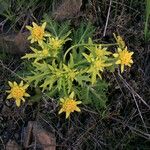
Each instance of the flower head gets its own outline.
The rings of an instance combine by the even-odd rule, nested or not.
[[[47,57],[49,54],[49,50],[47,49],[43,49],[41,53],[43,57]]]
[[[127,49],[127,47],[124,48],[126,49],[120,50],[122,49],[118,48],[118,53],[113,54],[114,57],[117,58],[116,64],[120,64],[121,66],[121,74],[124,70],[124,66],[126,65],[130,67],[131,67],[131,65],[133,62],[132,58],[133,52],[129,52]]]
[[[22,99],[23,102],[26,100],[22,97],[26,96],[24,97],[29,97],[30,96],[27,92],[26,94],[26,90],[29,85],[25,84],[26,85],[23,85],[23,81],[20,82],[20,84],[18,84],[15,82],[13,82],[13,83],[9,81],[10,82],[8,82],[10,87],[12,88],[6,92],[10,93],[7,98],[7,99],[11,99],[11,98],[15,99],[17,107],[18,106],[19,107]]]
[[[100,45],[98,47],[97,46],[95,50],[96,56],[96,57],[101,58],[107,57],[106,56],[111,54],[111,52],[107,51],[107,50],[106,46],[105,48],[101,48],[103,47]]]
[[[61,48],[61,47],[63,43],[63,41],[59,39],[58,38],[58,37],[54,38],[50,38],[50,42],[51,48],[56,50]]]
[[[65,98],[67,97],[63,98],[60,98],[60,104],[62,107],[59,112],[59,114],[63,112],[66,112],[66,119],[71,115],[69,114],[75,111],[80,112],[81,111],[79,107],[76,105],[81,104],[81,101],[78,101],[74,100],[74,92],[72,92],[69,97]]]
[[[100,59],[96,58],[98,59],[95,59],[95,61],[93,61],[88,71],[88,72],[92,74],[91,75],[92,79],[91,77],[92,84],[96,83],[96,76],[100,76],[98,77],[102,78],[101,75],[101,74],[104,70],[105,68],[110,66],[113,64],[105,62],[104,60]]]
[[[42,45],[42,41],[43,41],[45,36],[48,36],[48,34],[46,34],[44,30],[45,30],[46,24],[46,22],[43,23],[42,26],[40,26],[33,22],[32,24],[33,26],[34,27],[28,26],[25,27],[29,30],[30,30],[31,34],[28,38],[30,40],[31,38],[31,43],[37,42],[41,45]]]
[[[126,45],[124,41],[121,36],[116,36],[114,33],[114,38],[115,38],[117,43],[119,47],[119,48],[124,49]]]
[[[86,55],[88,54],[83,53],[83,55],[90,64],[89,68],[87,72],[91,74],[91,80],[92,84],[96,83],[96,78],[98,75],[101,79],[101,75],[100,72],[103,72],[105,68],[109,67],[113,64],[108,62],[107,61],[107,57],[103,57],[101,58],[97,57],[95,58],[92,54]]]
[[[106,67],[112,65],[110,64],[106,64],[104,60],[100,59],[96,59],[92,64],[91,66],[93,66],[91,67],[98,71],[102,71],[103,73],[104,67]]]

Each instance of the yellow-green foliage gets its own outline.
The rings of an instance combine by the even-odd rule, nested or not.
[[[104,81],[103,72],[107,71],[111,71],[118,67],[117,63],[118,59],[114,57],[112,52],[108,51],[108,47],[112,46],[116,46],[116,49],[119,48],[123,51],[125,48],[125,43],[120,36],[115,35],[116,43],[110,44],[94,43],[92,39],[92,33],[94,32],[94,28],[90,24],[86,25],[82,24],[77,30],[71,29],[69,23],[65,23],[61,25],[55,22],[50,20],[46,16],[46,22],[39,26],[33,22],[33,27],[27,26],[31,33],[30,37],[31,43],[34,43],[31,48],[32,52],[22,57],[22,58],[32,60],[29,62],[33,65],[33,70],[31,70],[32,75],[25,78],[30,83],[34,83],[34,85],[42,88],[42,91],[47,92],[52,96],[62,97],[69,96],[70,93],[74,92],[78,99],[87,104],[89,103],[94,104],[99,107],[105,107],[107,98],[106,94],[107,90],[107,83]],[[122,65],[127,65],[128,62],[123,62],[119,63]],[[129,61],[133,58],[130,58],[126,61]],[[120,60],[125,60],[124,58]]]

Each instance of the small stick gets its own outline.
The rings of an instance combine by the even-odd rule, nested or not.
[[[139,115],[142,121],[147,133],[148,133],[148,131],[146,125],[142,116],[142,114],[139,107],[134,94],[133,92],[132,95],[134,100],[139,113]]]
[[[103,38],[106,34],[107,26],[108,26],[108,22],[110,14],[111,7],[112,3],[112,0],[110,0],[110,2],[108,10],[106,22],[103,34]]]

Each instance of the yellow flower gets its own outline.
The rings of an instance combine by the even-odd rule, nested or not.
[[[49,50],[47,49],[43,49],[41,53],[42,55],[46,57],[47,56],[49,55]]]
[[[107,63],[108,58],[103,56],[102,58],[96,57],[95,59],[94,56],[92,54],[86,55],[88,54],[82,53],[83,55],[90,64],[90,67],[87,72],[90,73],[91,73],[91,78],[92,76],[91,80],[92,84],[96,83],[96,79],[97,75],[101,78],[101,76],[100,72],[103,72],[105,68],[110,66],[113,64],[108,62]]]
[[[111,52],[109,52],[108,53],[107,48],[102,48],[101,44],[100,46],[96,47],[95,52],[97,57],[100,58],[104,58],[106,56],[111,54]]]
[[[92,67],[94,67],[94,69],[96,69],[98,71],[102,71],[103,73],[104,67],[107,67],[111,65],[112,64],[106,64],[105,61],[104,61],[100,59],[97,59],[93,62]]]
[[[96,76],[100,76],[98,77],[102,78],[100,72],[103,72],[105,68],[110,66],[113,64],[109,63],[106,63],[105,60],[100,59],[96,58],[91,64],[90,68],[89,68],[88,72],[91,73],[92,79],[91,78],[92,84],[96,83]]]
[[[54,38],[50,38],[50,44],[52,48],[53,49],[57,50],[57,49],[61,48],[61,47],[63,43],[63,41],[59,39],[58,38],[58,37]]]
[[[126,49],[120,50],[122,49],[118,48],[118,53],[113,54],[114,57],[117,58],[116,64],[120,64],[121,66],[121,74],[124,70],[124,66],[126,65],[130,67],[131,67],[131,65],[133,62],[132,58],[133,52],[129,52],[127,49],[127,47],[124,48]]]
[[[29,30],[30,30],[31,34],[28,38],[30,40],[31,38],[31,43],[38,42],[41,46],[42,44],[42,43],[45,38],[44,37],[49,35],[47,34],[46,34],[44,30],[45,30],[46,24],[46,22],[43,23],[42,26],[38,26],[37,24],[33,22],[32,24],[33,26],[34,27],[28,26],[25,27]]]
[[[121,36],[117,36],[114,34],[113,33],[115,40],[116,38],[117,43],[119,47],[119,48],[124,49],[125,47],[126,46],[124,41]]]
[[[29,85],[25,84],[26,85],[23,85],[23,81],[20,82],[20,84],[18,84],[15,82],[13,82],[13,83],[9,81],[10,82],[8,82],[10,87],[12,88],[6,92],[10,93],[7,98],[7,99],[11,99],[11,98],[15,99],[17,107],[18,106],[19,107],[22,99],[23,102],[25,102],[25,98],[24,100],[23,96],[27,97],[31,96],[27,93],[26,94],[26,90]]]
[[[66,119],[71,115],[69,114],[75,111],[80,112],[81,111],[79,107],[76,105],[83,103],[81,101],[77,101],[73,99],[74,97],[74,92],[72,92],[69,97],[65,98],[67,97],[63,98],[60,98],[60,104],[62,107],[59,112],[59,114],[63,112],[66,112]]]

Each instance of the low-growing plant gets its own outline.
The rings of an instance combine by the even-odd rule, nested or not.
[[[40,87],[42,91],[53,97],[57,99],[60,98],[60,104],[61,108],[59,113],[66,112],[66,118],[68,118],[72,112],[76,111],[80,111],[79,107],[76,105],[81,103],[86,104],[94,105],[96,108],[101,109],[106,108],[107,96],[106,96],[108,85],[105,81],[105,76],[102,74],[107,71],[113,72],[118,66],[121,66],[121,73],[123,72],[126,65],[130,67],[133,62],[132,57],[133,52],[129,52],[125,43],[121,37],[114,35],[116,42],[107,44],[95,43],[92,38],[92,33],[94,32],[94,28],[91,24],[86,25],[82,24],[78,29],[71,29],[69,23],[58,24],[58,23],[53,21],[46,17],[45,16],[46,23],[45,20],[41,26],[33,22],[33,27],[27,25],[27,29],[29,29],[31,34],[28,39],[30,40],[32,45],[31,48],[32,52],[25,55],[21,58],[31,60],[27,63],[32,64],[31,75],[27,76],[25,79],[30,85],[32,82],[35,87]],[[116,52],[114,53],[108,50],[108,47],[115,47]],[[15,98],[11,92],[11,97]],[[23,94],[19,97],[22,98]]]

